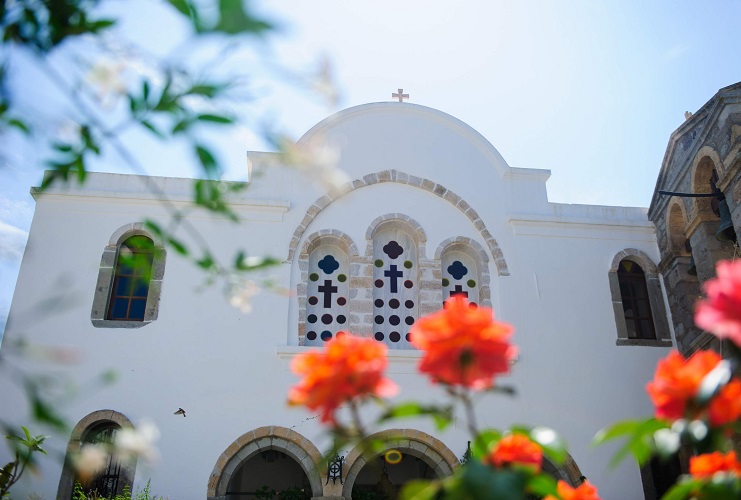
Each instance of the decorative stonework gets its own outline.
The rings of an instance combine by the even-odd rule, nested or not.
[[[671,333],[669,328],[663,293],[657,267],[646,253],[634,248],[628,248],[617,253],[613,259],[608,275],[609,284],[618,336],[615,345],[624,346],[647,346],[672,347]],[[645,276],[651,313],[656,339],[643,339],[629,338],[620,286],[618,279],[618,267],[623,260],[633,261],[642,268]]]
[[[474,285],[478,290],[478,303],[485,307],[491,307],[491,300],[490,277],[488,264],[489,260],[486,253],[479,243],[472,239],[467,237],[460,236],[446,239],[436,248],[434,259],[442,263],[444,253],[451,251],[459,251],[468,254],[476,262],[478,269],[477,277],[478,283]]]
[[[124,415],[114,410],[107,409],[92,412],[78,422],[73,429],[68,443],[65,460],[58,488],[57,500],[68,500],[72,495],[76,477],[75,472],[70,460],[72,454],[79,452],[88,431],[101,424],[108,423],[115,423],[123,429],[133,429],[134,427],[129,419]],[[122,493],[126,486],[132,489],[136,467],[136,458],[121,463],[118,493]]]
[[[291,262],[300,242],[304,232],[320,212],[336,199],[351,191],[363,187],[384,182],[391,182],[409,185],[429,192],[447,201],[465,215],[477,229],[486,243],[493,257],[498,275],[503,276],[509,276],[507,264],[503,254],[497,242],[487,229],[485,224],[476,211],[464,200],[459,196],[445,187],[430,180],[414,176],[395,170],[385,170],[380,172],[366,175],[361,179],[355,180],[347,184],[335,195],[328,194],[318,199],[307,211],[302,221],[296,229],[290,242],[287,262]]]
[[[243,463],[262,451],[275,450],[283,452],[298,463],[308,478],[312,489],[312,497],[320,497],[324,494],[319,467],[322,461],[322,455],[312,442],[300,434],[290,429],[279,426],[264,426],[248,432],[244,434],[231,443],[219,457],[208,481],[207,490],[207,500],[226,500],[226,491],[232,476]]]
[[[142,223],[131,223],[118,228],[112,235],[104,251],[101,259],[91,312],[91,322],[95,328],[140,328],[149,324],[157,319],[165,267],[166,253],[163,242],[159,237],[148,232]],[[118,252],[122,243],[132,236],[145,236],[154,242],[154,250],[149,288],[143,321],[126,321],[108,320],[107,316],[110,296],[117,262]]]
[[[362,444],[357,445],[345,458],[346,474],[342,494],[344,498],[351,498],[352,490],[358,475],[364,466],[370,461],[386,451],[392,449],[411,455],[424,461],[434,472],[440,478],[451,475],[459,463],[457,456],[441,441],[421,431],[409,429],[392,429],[379,432],[369,436],[367,440],[384,442],[384,449],[370,454],[364,452],[368,448]]]

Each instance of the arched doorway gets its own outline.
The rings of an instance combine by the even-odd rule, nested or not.
[[[375,457],[367,462],[359,472],[352,489],[352,500],[391,500],[397,498],[402,486],[413,479],[437,479],[438,477],[433,468],[422,458],[417,457],[409,453],[395,450]]]
[[[285,453],[277,449],[267,449],[261,451],[242,463],[232,475],[227,486],[226,500],[245,500],[259,498],[269,498],[299,500],[310,500],[312,496],[312,491],[309,479],[299,463]]]
[[[433,479],[447,477],[459,463],[455,454],[441,441],[423,432],[409,429],[399,429],[379,432],[369,437],[369,442],[383,441],[385,445],[383,450],[369,454],[362,443],[349,453],[346,460],[347,468],[346,478],[342,492],[343,497],[355,500],[379,500],[396,498],[402,486],[413,479]]]
[[[322,459],[321,454],[311,442],[295,431],[280,426],[266,426],[245,433],[230,444],[217,460],[208,482],[207,495],[208,500],[248,500],[257,498],[294,499],[300,500],[322,496],[322,484],[318,468]]]

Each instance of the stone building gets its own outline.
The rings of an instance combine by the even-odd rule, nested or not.
[[[332,145],[351,180],[335,193],[307,182],[277,153],[249,153],[254,181],[230,200],[242,223],[192,208],[192,180],[92,173],[84,185],[66,185],[35,193],[36,209],[3,342],[24,338],[36,343],[72,345],[83,356],[78,364],[53,368],[56,378],[81,382],[113,368],[119,375],[118,383],[88,391],[59,408],[74,426],[71,435],[53,434],[48,444],[71,453],[86,442],[104,440],[149,418],[161,429],[158,466],[110,463],[103,478],[110,490],[141,487],[151,478],[152,491],[174,499],[207,498],[213,500],[247,498],[262,488],[302,490],[308,498],[348,498],[366,492],[392,493],[412,477],[444,477],[456,467],[470,438],[461,419],[441,433],[429,421],[414,419],[376,430],[402,458],[396,465],[352,448],[342,451],[341,481],[331,481],[320,459],[330,444],[316,414],[285,407],[287,389],[297,380],[288,367],[294,355],[325,343],[343,329],[374,339],[389,346],[389,375],[401,388],[400,400],[440,401],[445,392],[415,373],[420,354],[408,342],[409,327],[421,316],[439,309],[450,294],[461,293],[517,328],[513,340],[522,353],[504,383],[518,388],[516,398],[483,398],[477,406],[478,421],[484,426],[543,425],[559,430],[572,453],[564,465],[544,464],[549,473],[576,486],[586,475],[607,499],[656,498],[666,471],[625,462],[613,470],[609,464],[614,448],[590,446],[594,433],[617,420],[647,416],[653,411],[643,388],[675,340],[684,351],[699,343],[687,316],[700,284],[712,271],[709,260],[729,255],[731,245],[713,240],[716,223],[706,200],[654,197],[649,217],[645,208],[558,204],[547,200],[548,171],[510,167],[493,145],[468,125],[440,111],[410,103],[372,103],[347,109],[317,124],[302,137],[298,146]],[[714,168],[739,228],[739,148],[738,101],[741,85],[724,89],[674,133],[658,184],[662,189],[699,192]],[[188,222],[220,259],[230,258],[241,248],[253,255],[272,255],[282,262],[270,270],[270,281],[291,292],[253,295],[249,316],[231,306],[220,289],[203,286],[205,276],[169,248],[141,222],[147,218],[167,226],[172,205],[189,211]],[[68,500],[75,481],[70,466],[50,459],[42,464],[40,480],[28,481],[17,491]],[[0,382],[0,417],[6,421],[29,421],[23,390],[4,378]],[[122,264],[121,255],[138,255],[152,273],[145,287],[131,285],[140,268]],[[699,280],[687,275],[686,237],[695,252]],[[179,229],[177,237],[197,248],[192,235]]]
[[[719,260],[738,257],[738,243],[741,232],[741,82],[722,89],[694,114],[688,112],[684,123],[671,134],[649,210],[649,217],[655,225],[661,260],[658,266],[664,280],[678,349],[686,354],[702,349],[722,350],[718,340],[708,333],[699,331],[693,324],[694,304],[702,292],[702,283],[715,275],[715,263]],[[709,193],[712,197],[691,197],[686,195]],[[660,194],[659,190],[677,194]]]

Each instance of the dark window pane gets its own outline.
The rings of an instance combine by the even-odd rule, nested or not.
[[[140,320],[144,320],[144,313],[146,304],[146,300],[138,299],[132,299],[131,304],[129,315],[129,319]]]
[[[125,319],[127,314],[128,307],[129,301],[126,299],[115,299],[113,305],[111,312],[111,319]]]
[[[647,300],[638,300],[640,301],[636,301],[636,303],[638,307],[638,313],[639,317],[644,318],[645,318],[649,317],[650,313],[649,304]]]
[[[117,281],[115,292],[116,296],[126,296],[130,295],[132,286],[132,279],[127,277],[120,277]]]
[[[636,338],[637,336],[636,332],[636,328],[634,320],[626,318],[626,324],[628,336],[630,338]]]
[[[133,296],[138,297],[146,297],[148,293],[149,283],[147,279],[139,278],[135,280]]]

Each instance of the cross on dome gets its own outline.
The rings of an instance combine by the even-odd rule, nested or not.
[[[398,98],[398,102],[403,102],[404,99],[409,99],[409,94],[404,94],[402,88],[398,88],[398,93],[392,93],[392,98]]]

